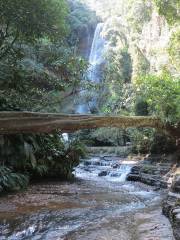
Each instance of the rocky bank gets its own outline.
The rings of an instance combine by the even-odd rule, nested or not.
[[[168,193],[166,198],[162,204],[162,211],[164,215],[168,217],[173,227],[174,235],[177,240],[180,240],[180,164],[179,159],[180,153],[176,152],[175,154],[171,155],[152,155],[147,157],[141,158],[141,160],[136,162],[138,163],[132,168],[130,173],[127,178],[128,181],[135,181],[142,182],[151,186],[155,186],[155,190],[158,190],[162,188],[167,189]]]

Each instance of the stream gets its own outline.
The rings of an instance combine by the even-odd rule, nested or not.
[[[126,177],[134,163],[119,157],[93,157],[83,161],[75,170],[75,180],[72,182],[45,182],[32,185],[26,191],[2,197],[0,204],[0,240],[20,240],[24,239],[39,240],[96,240],[165,240],[174,239],[169,221],[161,214],[161,202],[166,192],[154,191],[153,188],[140,183],[132,183],[126,181]]]

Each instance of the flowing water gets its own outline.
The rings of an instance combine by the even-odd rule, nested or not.
[[[75,170],[76,179],[72,182],[53,182],[41,183],[33,185],[26,191],[21,193],[9,195],[1,198],[0,209],[0,240],[22,240],[26,239],[39,240],[61,240],[122,240],[168,240],[173,239],[172,231],[169,222],[161,213],[161,209],[160,204],[164,194],[165,193],[152,191],[154,190],[142,184],[126,182],[126,176],[134,163],[118,157],[93,157],[83,161]]]
[[[87,76],[88,80],[92,82],[97,84],[100,83],[102,75],[102,66],[105,60],[104,55],[105,50],[106,46],[106,42],[102,34],[104,24],[102,23],[98,23],[94,34],[93,40],[89,57],[89,68],[87,72]],[[97,104],[98,92],[95,91],[91,92],[84,90],[85,91],[81,91],[81,94],[79,99],[80,101],[77,108],[77,112],[81,114],[88,113],[90,112],[90,110],[97,107]],[[88,95],[88,103],[86,99]]]
[[[100,81],[101,75],[100,68],[101,64],[105,61],[104,58],[104,54],[105,50],[106,42],[102,34],[104,24],[102,23],[98,23],[98,24],[95,31],[93,41],[89,58],[89,61],[90,67],[88,71],[88,76],[89,80],[97,83]]]
[[[161,213],[161,202],[164,196],[164,192],[155,192],[153,189],[142,184],[126,182],[126,177],[134,163],[118,157],[94,157],[84,160],[74,171],[76,177],[73,182],[51,182],[35,184],[29,187],[27,191],[2,197],[0,203],[0,240],[167,240],[174,239],[171,227],[168,221]],[[100,81],[100,68],[104,60],[103,56],[105,47],[105,41],[102,35],[103,24],[99,23],[96,29],[89,59],[90,67],[88,75],[89,80],[99,84]],[[83,113],[89,113],[89,106],[81,101],[76,112]],[[91,99],[91,105],[96,105],[96,95]],[[68,141],[68,134],[63,135],[64,141]]]

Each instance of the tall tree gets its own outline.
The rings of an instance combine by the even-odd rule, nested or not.
[[[64,0],[12,0],[1,0],[0,3],[0,55],[0,59],[2,59],[14,51],[14,47],[15,43],[20,42],[33,42],[42,37],[46,36],[52,38],[59,37],[64,35],[66,31],[66,27],[65,18],[67,14],[67,8],[66,4]]]

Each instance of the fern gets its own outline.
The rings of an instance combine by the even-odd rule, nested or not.
[[[12,191],[21,189],[26,188],[29,181],[29,180],[28,176],[18,173],[16,173],[12,172],[12,170],[4,166],[1,166],[0,169],[0,192],[8,191]]]

